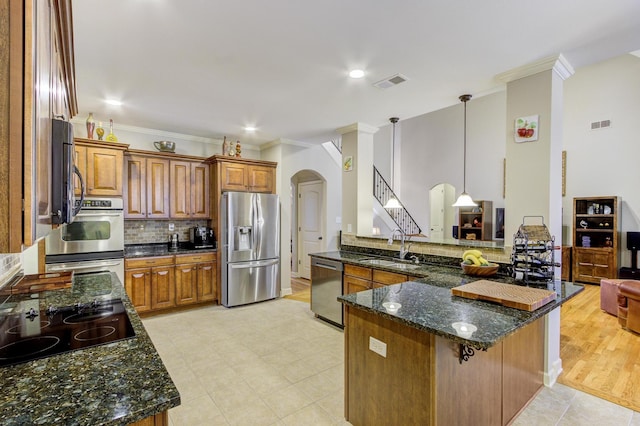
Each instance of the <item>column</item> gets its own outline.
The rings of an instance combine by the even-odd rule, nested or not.
[[[561,159],[562,153],[563,81],[574,73],[573,69],[563,56],[559,55],[501,74],[498,78],[507,83],[506,152],[505,242],[505,250],[511,251],[512,237],[517,231],[525,216],[542,216],[552,236],[555,236],[556,261],[560,261],[562,238],[562,180]],[[562,370],[559,352],[560,336],[560,312],[558,308],[546,316],[545,361],[544,382],[551,387]],[[516,130],[516,120],[526,118],[537,120],[535,127],[536,133],[534,137],[520,137]],[[555,275],[559,280],[560,270],[556,267]]]
[[[373,136],[379,129],[363,123],[356,123],[336,130],[342,135],[342,234],[363,235],[371,235],[373,226]]]

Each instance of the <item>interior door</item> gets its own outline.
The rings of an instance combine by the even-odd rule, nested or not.
[[[298,234],[299,247],[298,272],[299,276],[306,279],[310,279],[311,273],[311,267],[309,254],[324,251],[325,243],[325,233],[322,219],[324,216],[323,183],[319,181],[300,183],[298,186],[298,222],[299,223]]]
[[[441,241],[444,237],[444,224],[445,216],[444,201],[445,193],[443,184],[439,184],[432,188],[429,193],[430,207],[430,238],[436,241]]]

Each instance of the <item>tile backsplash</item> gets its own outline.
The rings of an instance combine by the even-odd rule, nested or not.
[[[168,242],[170,234],[178,233],[179,237],[179,241],[189,241],[189,229],[196,226],[210,226],[207,220],[175,220],[171,221],[163,220],[125,220],[125,244],[134,244],[157,243]],[[174,230],[169,232],[169,224],[174,223]]]
[[[10,278],[14,276],[17,269],[20,265],[20,254],[0,254],[0,287],[2,287]]]

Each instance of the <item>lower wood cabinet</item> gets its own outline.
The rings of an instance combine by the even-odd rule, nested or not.
[[[168,309],[178,306],[217,300],[216,285],[216,270],[215,253],[203,253],[201,254],[192,254],[163,256],[129,259],[125,259],[125,289],[138,313]]]
[[[215,253],[208,253],[199,255],[176,255],[176,304],[181,305],[216,300],[216,284]]]
[[[587,248],[573,247],[573,263],[572,280],[578,282],[584,282],[588,283],[599,284],[601,279],[606,278],[617,278],[617,271],[614,260],[614,250],[611,248]]]
[[[366,290],[404,282],[412,280],[414,277],[402,274],[376,269],[346,264],[344,265],[343,284],[344,293],[348,294]]]

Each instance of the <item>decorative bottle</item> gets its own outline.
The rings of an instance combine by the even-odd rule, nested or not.
[[[113,130],[113,121],[114,120],[110,119],[110,131],[106,138],[107,141],[113,142],[117,142],[118,140],[116,136],[114,135]]]
[[[99,121],[98,126],[96,129],[96,133],[98,137],[98,140],[102,141],[104,136],[105,131],[102,125],[102,122],[100,122]]]
[[[236,142],[235,151],[235,156],[237,157],[241,157],[241,145],[239,141]]]
[[[87,137],[89,139],[93,139],[93,135],[95,127],[95,123],[92,112],[90,112],[86,121]]]
[[[228,155],[229,148],[229,144],[226,139],[226,136],[224,136],[224,140],[222,146],[222,155]]]

